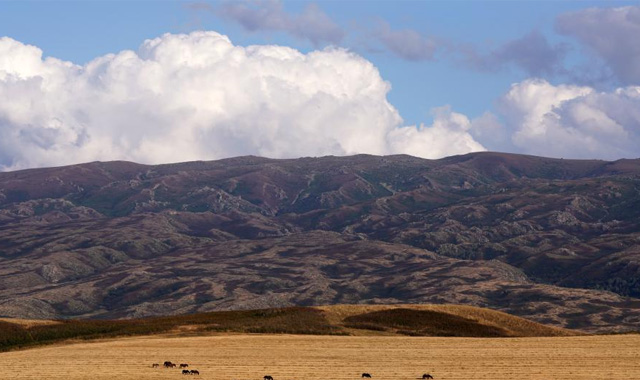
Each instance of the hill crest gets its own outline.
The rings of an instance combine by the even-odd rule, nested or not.
[[[157,335],[201,336],[222,333],[250,333],[375,336],[446,336],[469,337],[528,337],[573,336],[581,334],[567,330],[543,325],[504,313],[469,306],[447,305],[337,305],[316,307],[297,307],[235,311],[225,311],[187,315],[125,320],[26,320],[0,319],[0,351],[9,350],[80,339],[91,339],[95,340],[122,336]]]

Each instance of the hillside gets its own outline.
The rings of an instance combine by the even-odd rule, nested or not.
[[[595,332],[639,330],[640,319],[640,160],[599,161],[554,159],[498,153],[479,153],[427,161],[409,156],[367,156],[307,158],[284,160],[244,157],[215,161],[149,166],[125,162],[108,162],[0,173],[0,316],[48,319],[66,317],[119,318],[301,305],[372,303],[450,303],[489,307],[552,325]]]
[[[469,337],[532,337],[573,336],[578,334],[571,331],[547,326],[496,311],[466,306],[446,305],[387,305],[365,306],[338,305],[314,308],[310,307],[297,307],[240,311],[225,311],[177,316],[122,320],[77,320],[61,321],[0,319],[0,351],[30,347],[64,341],[82,339],[100,339],[127,336],[160,334],[164,336],[201,336],[222,332],[245,333],[333,335],[383,336],[446,336]]]

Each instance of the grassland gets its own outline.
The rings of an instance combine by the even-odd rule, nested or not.
[[[115,320],[75,320],[43,321],[39,323],[32,321],[18,320],[15,324],[9,319],[0,320],[0,351],[25,348],[73,339],[103,339],[116,337],[174,333],[200,335],[219,332],[264,333],[317,334],[315,335],[344,334],[338,327],[328,324],[321,311],[311,308],[292,307],[292,308],[254,310],[244,311],[226,311],[178,316],[158,317],[143,319]]]
[[[117,337],[159,334],[204,335],[219,332],[254,333],[277,333],[323,335],[389,335],[434,336],[495,337],[555,336],[577,335],[577,333],[543,325],[496,311],[465,306],[445,305],[414,305],[372,306],[340,305],[314,308],[297,307],[240,311],[230,311],[128,320],[72,320],[56,321],[0,320],[0,351],[25,348],[72,339],[101,339]]]
[[[337,336],[239,334],[220,333],[214,336],[196,337],[132,337],[96,342],[49,346],[0,354],[0,379],[97,380],[135,380],[184,378],[177,369],[152,369],[151,364],[167,360],[190,363],[190,367],[200,371],[200,379],[230,380],[234,379],[259,380],[268,373],[276,380],[327,379],[338,380],[359,380],[362,372],[370,372],[374,379],[415,379],[427,371],[436,379],[459,380],[481,379],[502,380],[510,379],[527,380],[602,380],[640,379],[640,335],[527,338],[476,338]]]
[[[488,337],[494,336],[511,337],[537,337],[582,335],[580,331],[575,331],[548,326],[501,312],[489,309],[462,305],[436,304],[427,304],[421,305],[408,304],[404,305],[337,305],[316,307],[325,313],[325,318],[333,325],[342,327],[352,335],[363,335],[363,330],[382,331],[386,333],[415,336],[445,336]],[[432,313],[418,314],[412,313],[408,316],[406,310]],[[460,330],[460,318],[464,323],[465,331]],[[381,320],[380,312],[395,312],[384,315]],[[376,318],[375,322],[371,323],[371,318]],[[375,328],[367,329],[367,324]],[[436,327],[435,320],[439,320]],[[414,320],[409,325],[409,320]]]

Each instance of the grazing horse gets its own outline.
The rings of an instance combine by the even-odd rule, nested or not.
[[[185,368],[189,366],[188,364],[184,363],[183,363],[178,366],[181,368]]]
[[[364,378],[372,378],[371,374],[367,373],[362,373],[361,377]]]
[[[167,368],[171,368],[169,367],[175,366],[172,362],[168,361],[165,361],[163,364],[164,367]]]
[[[182,374],[185,375],[189,375],[190,373],[190,371],[185,369],[183,371],[182,369]]]
[[[190,373],[192,375],[200,375],[199,371],[197,370],[191,370]]]
[[[159,366],[159,364],[157,363],[153,363],[152,366],[152,368],[158,368]]]
[[[429,374],[423,374],[422,377],[423,380],[428,379],[434,379],[432,378],[434,377]]]
[[[265,375],[263,378],[263,380],[273,380],[273,377],[269,375]]]

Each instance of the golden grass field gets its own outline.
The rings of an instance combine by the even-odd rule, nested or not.
[[[200,379],[241,380],[260,380],[269,373],[276,380],[301,380],[306,379],[359,380],[362,372],[372,373],[373,379],[414,379],[428,371],[435,379],[550,380],[577,379],[640,379],[640,335],[554,337],[540,338],[455,338],[375,336],[328,336],[221,334],[201,337],[167,337],[157,336],[137,337],[68,344],[62,344],[0,354],[0,379],[133,380],[185,378],[179,369],[152,369],[151,364],[168,360],[178,363],[185,362],[201,372]]]

